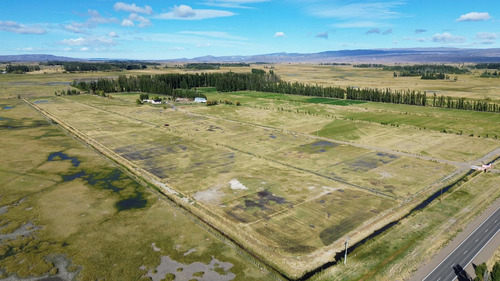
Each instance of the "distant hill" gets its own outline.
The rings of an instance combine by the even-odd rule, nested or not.
[[[145,61],[168,62],[236,62],[253,63],[257,62],[274,63],[385,63],[470,63],[493,62],[500,62],[500,48],[484,49],[433,48],[402,48],[398,49],[371,49],[328,51],[316,53],[275,53],[245,56],[206,56],[189,59],[185,58],[161,60],[145,60]],[[0,56],[0,62],[35,62],[58,61],[96,61],[117,60],[104,58],[96,59],[82,59],[42,54],[34,54],[30,55],[16,55]]]
[[[60,56],[56,56],[47,54],[25,54],[23,55],[0,55],[0,62],[37,62],[58,61],[89,61],[83,59],[73,58]]]
[[[378,49],[350,50],[330,51],[315,53],[275,53],[250,56],[225,56],[219,57],[207,56],[190,59],[169,60],[180,62],[184,61],[189,62],[244,62],[248,63],[255,62],[282,63],[305,63],[309,62],[316,63],[333,63],[337,62],[358,63],[440,63],[468,63],[491,62],[500,62],[500,48],[492,49],[464,49],[442,48],[418,48],[416,49]]]

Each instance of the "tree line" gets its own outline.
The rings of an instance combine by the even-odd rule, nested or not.
[[[491,71],[484,71],[480,76],[480,77],[485,78],[499,78],[500,76],[500,74],[496,69],[493,73],[493,71],[489,72]]]
[[[353,67],[358,68],[382,68],[386,66],[382,64],[381,64],[354,64]]]
[[[5,70],[7,73],[22,74],[27,73],[25,72],[39,71],[40,69],[39,65],[7,65]]]
[[[98,62],[70,62],[54,61],[50,61],[44,64],[47,65],[61,65],[65,71],[70,72],[76,72],[99,71],[105,71],[128,70],[138,70],[147,68],[147,65],[160,65],[157,63],[140,62],[126,61]]]
[[[251,65],[247,63],[188,63],[184,65],[184,68],[188,69],[201,70],[217,70],[221,68],[219,67],[248,67]]]
[[[473,68],[478,69],[493,69],[500,70],[500,63],[480,63],[475,65],[474,64]]]
[[[408,65],[384,66],[382,70],[390,71],[394,71],[394,76],[405,77],[419,76],[433,74],[466,74],[470,72],[467,68],[462,68],[454,66],[448,65],[443,65],[421,64],[419,65]]]
[[[73,82],[72,86],[86,92],[101,90],[109,93],[114,92],[127,92],[134,91],[171,96],[176,93],[180,93],[174,89],[190,89],[200,87],[214,87],[220,92],[249,91],[270,92],[274,93],[323,97],[354,100],[423,106],[492,112],[500,112],[499,104],[483,100],[471,100],[464,98],[456,98],[433,95],[430,102],[426,92],[422,92],[411,90],[402,91],[402,90],[360,88],[349,87],[345,88],[337,87],[327,87],[296,82],[289,82],[281,80],[273,71],[262,73],[235,73],[231,72],[223,73],[170,74],[127,76],[121,75],[116,79],[101,78],[95,81],[85,82]]]

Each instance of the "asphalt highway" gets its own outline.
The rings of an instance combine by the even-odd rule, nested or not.
[[[500,230],[500,208],[497,208],[495,212],[493,213],[477,228],[451,253],[428,275],[422,281],[451,281],[465,274],[464,269]],[[459,280],[463,280],[460,277]]]

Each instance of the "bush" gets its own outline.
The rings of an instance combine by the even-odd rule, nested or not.
[[[215,100],[207,100],[206,105],[209,106],[217,105],[219,103]]]
[[[500,261],[497,261],[494,265],[491,272],[491,281],[500,281]]]

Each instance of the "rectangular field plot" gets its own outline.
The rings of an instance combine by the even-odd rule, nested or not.
[[[312,200],[297,205],[268,219],[258,221],[251,226],[260,234],[268,239],[270,245],[273,245],[277,249],[291,254],[312,252],[317,249],[330,245],[340,239],[345,238],[345,234],[352,231],[381,212],[392,206],[395,203],[366,193],[346,188],[338,188]],[[351,202],[356,202],[356,208],[351,205]]]
[[[271,127],[316,135],[332,139],[370,145],[383,148],[460,162],[476,159],[498,147],[499,143],[495,136],[500,136],[498,114],[459,110],[450,110],[433,108],[373,103],[349,106],[337,106],[325,104],[311,104],[305,103],[307,96],[293,96],[263,93],[243,92],[244,93],[215,94],[214,97],[234,100],[241,99],[243,106],[239,107],[221,105],[222,110],[216,107],[185,107],[186,110],[248,123],[266,125]],[[279,96],[282,100],[275,100]]]
[[[117,99],[106,99],[88,96],[53,98],[37,105],[108,149],[125,161],[139,167],[138,173],[158,180],[187,197],[186,205],[227,235],[258,254],[271,264],[295,277],[331,259],[334,253],[342,249],[344,237],[349,236],[354,241],[359,241],[381,226],[389,218],[406,206],[403,202],[457,170],[455,166],[350,145],[305,134],[278,130],[267,126],[246,123],[241,121],[191,113],[184,106],[180,111],[146,105],[140,106]]]

